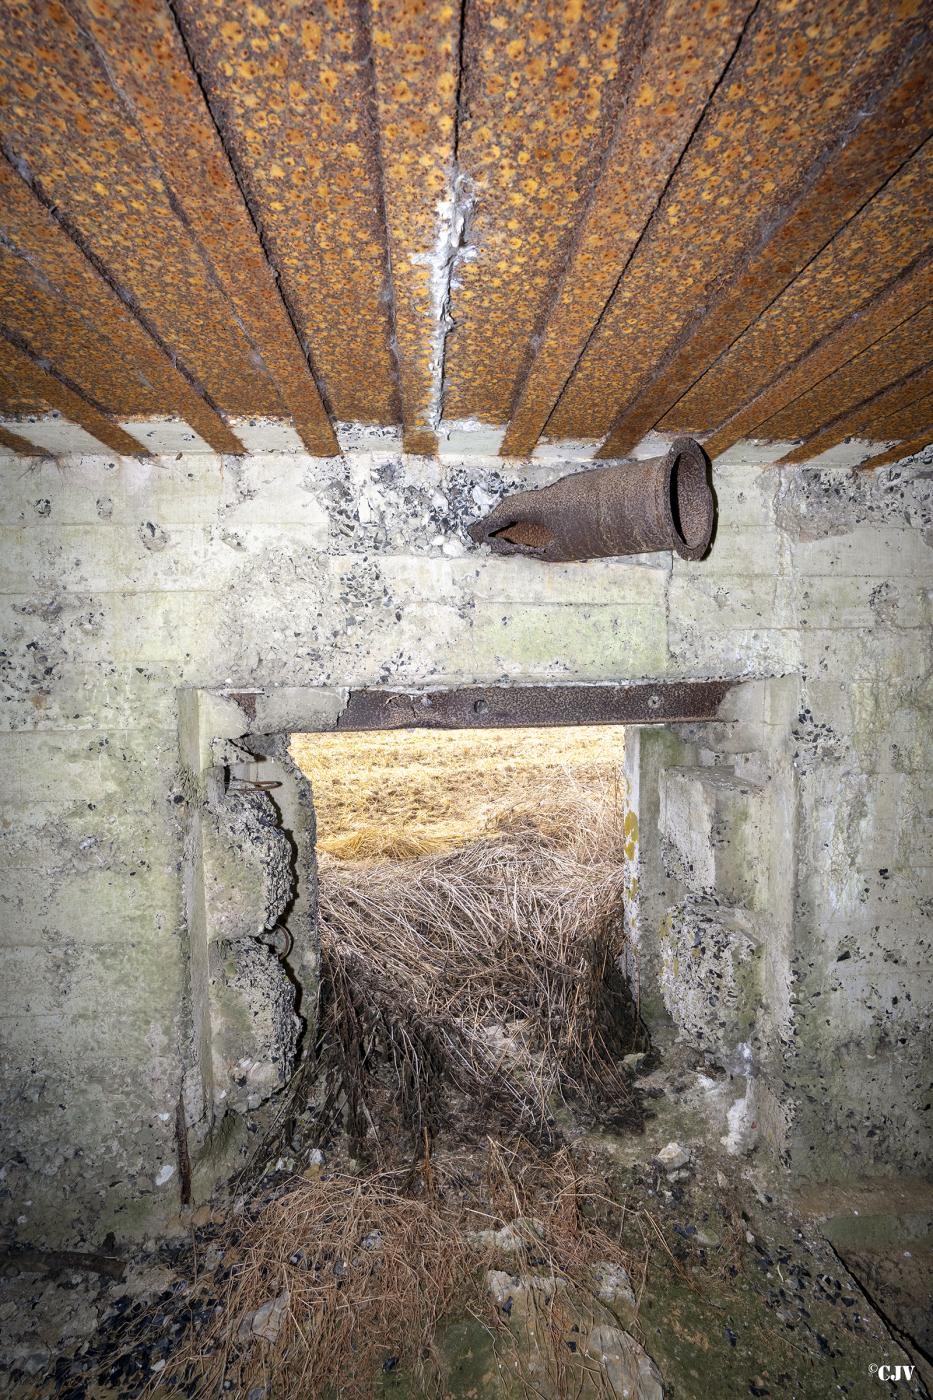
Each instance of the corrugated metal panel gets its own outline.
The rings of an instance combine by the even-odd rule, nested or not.
[[[226,153],[187,56],[167,0],[91,0],[68,0],[75,15],[86,23],[109,74],[203,249],[239,323],[244,327],[304,441],[310,450],[327,453],[336,451],[336,441],[317,388]]]
[[[465,30],[459,164],[474,186],[476,202],[469,232],[477,256],[464,266],[451,302],[455,325],[447,353],[446,412],[453,419],[476,418],[488,423],[506,423],[534,340],[542,324],[580,217],[600,167],[635,66],[647,0],[610,0],[594,5],[556,0],[469,0]]]
[[[550,310],[535,359],[518,396],[503,446],[517,455],[532,450],[603,309],[610,298],[730,58],[753,5],[743,0],[669,0],[654,7],[653,25],[632,80],[631,95],[622,112],[604,168],[580,224],[562,282]]]
[[[827,246],[660,423],[667,431],[690,424],[691,430],[710,431],[727,418],[734,407],[771,380],[800,353],[835,328],[852,312],[866,308],[888,283],[924,253],[930,243],[930,221],[926,205],[933,178],[933,142],[929,142],[891,179],[885,187]]]
[[[78,314],[90,321],[144,376],[153,387],[161,413],[174,413],[186,421],[203,439],[219,451],[241,453],[241,443],[206,400],[193,389],[174,362],[146,331],[111,285],[96,269],[49,211],[38,200],[5,159],[0,156],[0,229],[7,244]]]
[[[926,432],[925,345],[930,297],[931,49],[925,0],[465,0],[248,0],[12,0],[0,13],[0,301],[7,414],[58,409],[115,450],[138,450],[114,420],[161,413],[181,417],[217,451],[242,451],[229,416],[286,418],[312,452],[336,451],[333,421],[402,425],[409,450],[434,452],[438,418],[475,420],[504,431],[503,452],[527,454],[539,439],[589,439],[609,459],[627,454],[649,429],[699,432],[714,456],[744,436],[804,438],[797,461],[855,431],[913,443]]]
[[[850,113],[888,79],[922,25],[920,3],[891,9],[868,0],[803,0],[799,3],[759,5],[738,52],[662,202],[547,426],[551,437],[602,437],[611,427],[619,407],[633,399],[653,365],[671,349],[697,307],[736,276],[748,258],[748,252],[785,203],[793,199],[810,165],[824,158],[846,128]]]
[[[329,405],[337,419],[383,423],[398,422],[399,408],[395,368],[390,348],[392,329],[377,128],[373,114],[369,35],[360,5],[348,0],[302,6],[279,0],[235,6],[180,0],[176,10],[222,136],[279,275],[284,293],[312,357]]]
[[[0,373],[18,386],[27,398],[57,410],[70,420],[78,424],[105,446],[116,453],[140,456],[147,455],[137,442],[104,415],[70,386],[32,358],[26,350],[0,337]]]
[[[114,92],[73,18],[55,0],[38,0],[35,4],[7,6],[0,10],[0,95],[3,145],[58,217],[177,355],[219,407],[230,412],[281,414],[284,410],[274,386],[206,266],[202,252],[176,208],[160,171],[148,156],[143,139]]]
[[[667,357],[653,371],[633,402],[623,407],[599,455],[618,456],[627,453],[693,385],[702,371],[735,342],[808,264],[899,168],[925,138],[931,123],[928,44],[919,35],[891,84],[878,90],[853,110],[846,130],[826,159],[815,163],[794,199],[780,210],[732,279],[720,286],[717,296],[699,308]],[[747,393],[733,401],[733,410]]]

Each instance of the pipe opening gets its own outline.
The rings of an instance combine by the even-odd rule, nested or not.
[[[710,542],[713,521],[712,502],[708,484],[706,461],[697,451],[684,450],[676,453],[673,458],[668,485],[671,518],[676,535],[675,546],[680,556],[689,559],[698,559],[704,554]]]
[[[492,532],[490,537],[505,540],[513,544],[532,549],[544,549],[554,540],[554,533],[550,528],[538,522],[526,521],[516,521],[501,529]]]

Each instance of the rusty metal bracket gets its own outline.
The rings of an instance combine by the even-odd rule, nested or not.
[[[709,548],[714,523],[714,502],[709,480],[709,462],[700,445],[690,437],[676,438],[665,457],[643,461],[634,461],[572,474],[544,488],[508,495],[485,518],[469,527],[470,538],[500,554],[519,554],[549,562],[575,561],[672,549],[685,560],[699,560]]]
[[[661,724],[715,719],[722,701],[736,682],[727,680],[622,684],[533,686],[515,685],[467,687],[454,690],[415,693],[386,690],[353,690],[335,728],[341,731],[388,730],[415,728],[456,729],[628,724]]]

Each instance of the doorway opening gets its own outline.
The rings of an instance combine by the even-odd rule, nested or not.
[[[438,1139],[478,1143],[491,1132],[518,1132],[547,1143],[578,1125],[639,1128],[642,1114],[623,1061],[648,1047],[624,973],[624,910],[627,840],[622,727],[567,727],[472,730],[412,730],[293,735],[289,754],[310,782],[315,810],[322,996],[318,1025],[321,1131],[329,1136],[342,1121],[357,1156],[383,1161]]]

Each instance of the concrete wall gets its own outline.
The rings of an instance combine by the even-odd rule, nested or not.
[[[191,887],[193,807],[220,821],[179,740],[193,692],[522,680],[554,681],[732,675],[790,677],[782,691],[764,691],[743,758],[744,715],[723,719],[720,732],[673,737],[663,798],[641,785],[641,851],[654,831],[673,860],[677,811],[703,815],[710,795],[692,769],[726,768],[709,822],[746,813],[747,841],[727,874],[737,907],[768,913],[769,890],[746,887],[763,835],[754,829],[754,801],[731,780],[766,785],[773,758],[784,795],[768,817],[793,829],[793,868],[767,877],[793,908],[779,919],[768,987],[784,979],[788,1015],[773,1019],[793,1100],[795,1157],[828,1139],[884,1165],[913,1165],[920,1142],[922,981],[929,966],[931,771],[930,657],[931,499],[929,472],[890,470],[855,480],[845,470],[781,471],[738,462],[716,467],[719,525],[710,559],[693,565],[663,556],[558,567],[490,557],[469,545],[463,528],[506,489],[555,479],[564,463],[445,462],[361,452],[325,462],[300,455],[2,462],[3,768],[0,858],[4,867],[2,1054],[2,1209],[24,1238],[74,1240],[149,1230],[178,1205],[175,1115],[180,1093],[195,1136],[199,1096],[190,1088],[198,978],[189,968],[189,935],[198,892]],[[661,1008],[664,948],[644,924],[647,989]],[[702,900],[706,876],[670,888]],[[646,903],[663,891],[660,866]]]

